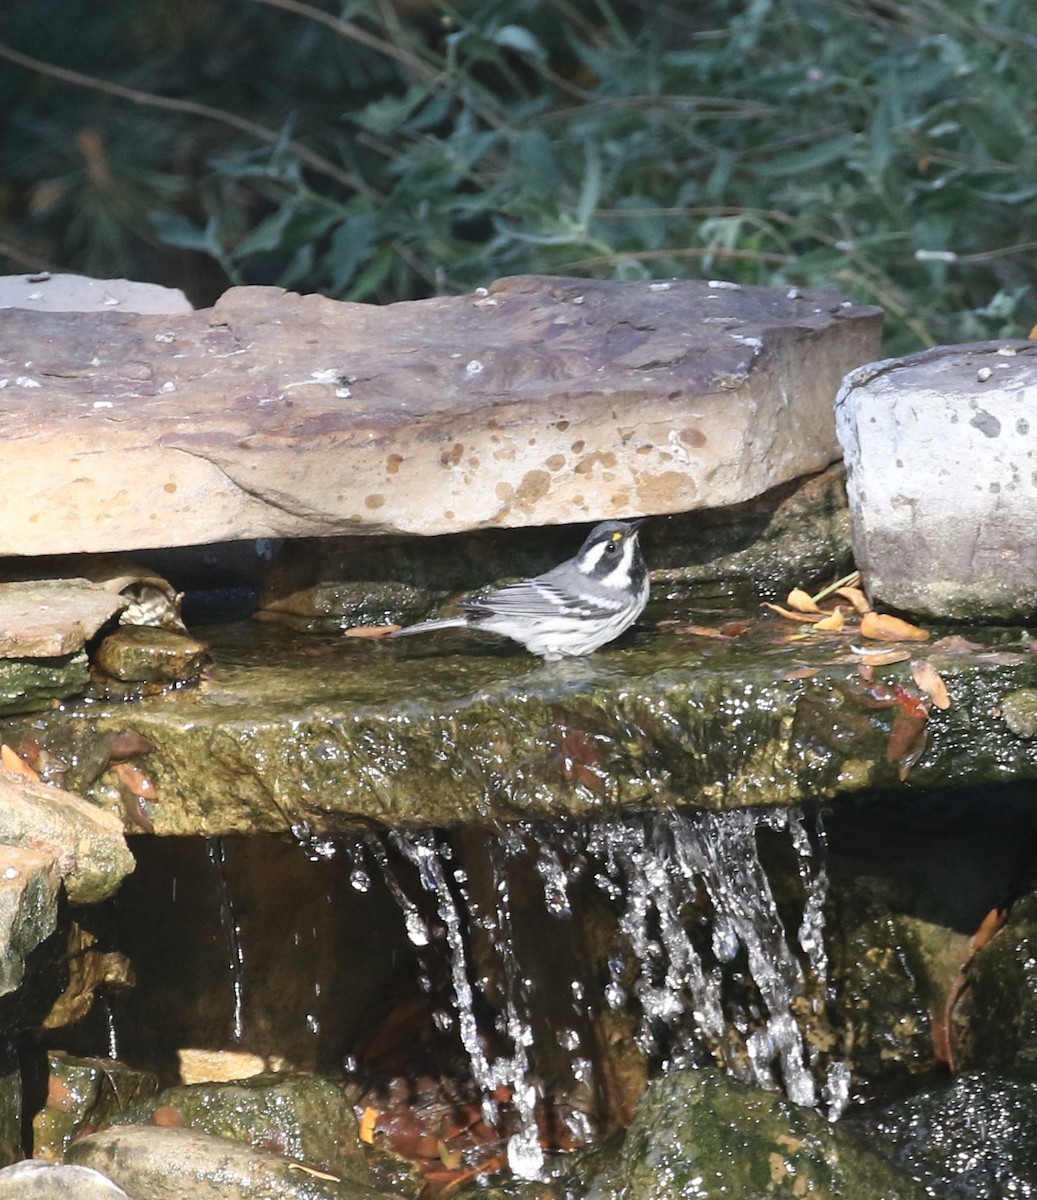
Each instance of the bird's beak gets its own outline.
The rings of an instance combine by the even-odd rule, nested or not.
[[[639,528],[648,518],[646,517],[640,517],[627,522],[627,523],[635,533]]]

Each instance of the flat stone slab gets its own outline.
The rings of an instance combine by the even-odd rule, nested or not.
[[[101,280],[73,274],[43,274],[0,276],[0,308],[21,308],[37,312],[98,312],[116,308],[124,312],[151,313],[182,313],[192,311],[192,307],[182,291],[154,284],[120,279]]]
[[[45,658],[66,656],[78,652],[106,621],[125,607],[126,601],[118,594],[99,585],[78,579],[54,579],[0,584],[0,658]]]
[[[873,601],[936,619],[1011,620],[1037,613],[1037,344],[1031,341],[1002,341],[940,348],[863,367],[849,374],[837,399],[837,426],[845,454],[855,557]]]
[[[129,704],[88,704],[8,724],[8,741],[32,735],[70,764],[97,762],[96,744],[121,731],[137,732],[154,748],[133,761],[151,783],[148,822],[159,834],[336,833],[366,822],[405,827],[603,814],[627,805],[692,806],[713,810],[811,801],[874,788],[928,789],[1037,778],[1037,741],[1012,704],[1037,687],[1037,656],[1026,637],[1001,630],[972,631],[976,644],[913,643],[911,656],[926,660],[944,676],[952,707],[929,715],[927,747],[903,779],[899,776],[915,730],[898,721],[899,704],[877,709],[849,654],[850,635],[803,635],[775,616],[750,614],[751,631],[731,639],[645,628],[583,660],[546,664],[489,638],[455,632],[391,642],[305,636],[256,622],[203,630],[217,664],[202,685]],[[72,766],[65,782],[124,820],[127,831],[141,831],[114,769],[80,779]],[[884,683],[914,689],[907,661],[877,671]]]
[[[732,504],[824,467],[839,457],[831,404],[844,374],[876,356],[882,313],[825,292],[745,288],[719,282],[623,283],[519,276],[471,294],[384,306],[349,304],[267,288],[231,289],[212,309],[175,315],[0,311],[0,474],[0,555],[132,550],[252,538],[365,532],[435,534],[481,527],[565,523]]]

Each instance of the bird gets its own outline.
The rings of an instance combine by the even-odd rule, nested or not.
[[[493,633],[521,643],[527,650],[549,662],[590,653],[618,637],[637,619],[647,603],[649,592],[648,571],[638,543],[638,529],[644,519],[629,521],[609,520],[594,526],[576,555],[546,573],[462,600],[460,615],[426,621],[394,631],[392,638],[453,628],[468,628]]]

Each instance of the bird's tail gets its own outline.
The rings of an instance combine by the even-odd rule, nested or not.
[[[469,625],[469,619],[463,615],[458,617],[442,618],[430,620],[396,630],[388,636],[395,638],[419,633],[423,633],[450,628],[462,628]]]

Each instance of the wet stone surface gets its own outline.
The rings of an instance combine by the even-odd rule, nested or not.
[[[211,646],[215,667],[199,684],[130,703],[92,702],[7,722],[0,733],[14,747],[33,738],[68,767],[61,780],[124,819],[129,832],[142,828],[127,807],[126,768],[111,766],[105,748],[115,735],[144,738],[133,764],[147,774],[147,821],[157,833],[213,833],[301,830],[335,832],[369,820],[396,827],[604,812],[630,804],[689,804],[708,809],[793,803],[876,787],[928,788],[1037,776],[1037,740],[1012,732],[999,707],[1006,697],[1037,682],[1037,657],[1018,631],[988,629],[967,645],[956,639],[914,644],[911,653],[943,673],[952,707],[930,712],[925,741],[905,757],[896,737],[897,702],[877,704],[862,681],[846,635],[801,634],[776,617],[746,614],[747,632],[728,638],[680,632],[684,622],[722,624],[740,614],[688,612],[667,604],[664,619],[677,625],[653,629],[651,618],[631,635],[587,658],[546,664],[498,640],[458,631],[398,642],[306,636],[252,622],[195,631]],[[883,684],[913,688],[908,662],[878,669]]]

